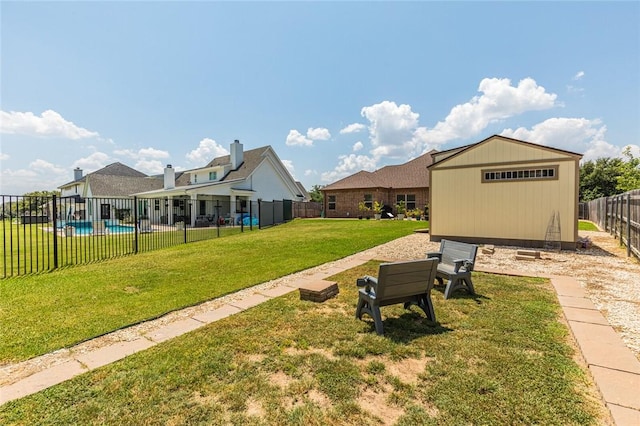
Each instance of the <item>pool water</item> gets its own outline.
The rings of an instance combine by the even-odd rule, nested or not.
[[[105,228],[106,232],[112,234],[133,233],[135,229],[133,226],[117,225],[110,225]],[[86,223],[78,224],[71,225],[75,227],[75,235],[92,235],[93,229],[91,222]]]

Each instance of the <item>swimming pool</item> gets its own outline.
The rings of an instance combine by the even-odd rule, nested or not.
[[[91,235],[93,232],[93,227],[92,222],[88,221],[75,221],[73,222],[67,222],[66,225],[71,226],[75,228],[75,235]],[[131,226],[115,224],[111,224],[107,223],[105,229],[106,233],[113,234],[117,234],[132,233],[135,231],[135,227]]]

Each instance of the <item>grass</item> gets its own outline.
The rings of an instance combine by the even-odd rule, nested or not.
[[[9,277],[45,271],[54,269],[54,234],[49,231],[51,224],[18,224],[4,219],[0,224],[0,239],[3,248],[0,260],[0,277]],[[131,233],[114,233],[105,235],[93,236],[86,235],[69,237],[58,236],[58,266],[62,267],[93,262],[135,253],[135,235]],[[138,234],[138,251],[142,252],[184,243],[186,237],[189,242],[240,233],[240,228],[218,228],[212,227],[191,229],[186,233],[180,230],[164,230],[160,232]]]
[[[382,308],[386,336],[376,336],[371,319],[361,321],[354,318],[357,294],[354,282],[359,275],[376,275],[377,263],[372,262],[332,277],[339,283],[340,295],[321,304],[300,301],[297,292],[273,300],[51,388],[0,407],[0,424],[163,424],[306,425],[394,424],[401,425],[500,424],[588,425],[601,423],[605,411],[583,370],[573,360],[574,350],[568,343],[568,330],[559,320],[560,310],[548,280],[473,274],[478,297],[460,296],[444,301],[441,288],[434,290],[433,296],[438,323],[430,322],[415,308],[408,312],[399,305]]]
[[[203,302],[247,287],[349,255],[410,233],[417,228],[428,226],[423,221],[296,220],[287,224],[260,231],[248,232],[219,239],[203,241],[87,265],[68,268],[45,274],[27,276],[0,281],[0,331],[0,363],[16,362],[72,345],[135,323],[158,317],[168,312]]]
[[[598,227],[592,222],[584,220],[579,220],[578,223],[578,229],[582,231],[599,231]]]

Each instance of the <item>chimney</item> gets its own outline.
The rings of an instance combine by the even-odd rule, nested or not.
[[[82,179],[83,175],[83,170],[78,167],[75,169],[74,170],[74,181],[78,181],[78,180]]]
[[[171,189],[175,188],[175,170],[173,169],[171,164],[167,164],[166,168],[164,170],[164,189]]]
[[[234,140],[234,141],[230,146],[230,150],[231,170],[235,170],[240,167],[243,162],[243,146],[238,140]]]

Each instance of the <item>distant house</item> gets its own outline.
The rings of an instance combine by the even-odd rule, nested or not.
[[[188,181],[179,182],[176,178],[176,173],[169,164],[165,169],[162,186],[158,189],[134,193],[140,199],[155,199],[153,209],[162,213],[170,224],[178,217],[183,216],[189,219],[194,226],[198,216],[217,219],[221,216],[233,216],[249,202],[261,200],[277,200],[306,201],[308,194],[300,182],[295,181],[271,146],[265,146],[244,152],[242,144],[236,140],[230,146],[230,154],[216,158],[203,167],[186,171],[182,174],[188,176]],[[166,205],[170,211],[162,212]],[[164,206],[159,199],[165,199]]]
[[[337,218],[356,217],[362,215],[358,207],[361,202],[370,209],[376,200],[385,206],[385,210],[395,215],[397,211],[395,205],[403,201],[407,210],[419,209],[424,212],[429,199],[429,173],[427,167],[433,162],[431,152],[400,165],[387,166],[373,172],[361,171],[322,188],[325,217],[330,218]]]
[[[275,200],[306,201],[309,195],[300,182],[294,180],[270,145],[244,152],[242,144],[235,140],[230,146],[232,154],[215,158],[204,167],[178,172],[168,164],[162,175],[149,176],[120,163],[114,163],[85,176],[80,169],[74,170],[74,180],[59,187],[65,204],[64,211],[58,214],[59,218],[66,220],[77,219],[85,220],[120,219],[133,216],[134,212],[140,217],[149,217],[152,222],[172,224],[177,220],[187,220],[194,227],[197,217],[207,217],[215,221],[221,216],[231,217],[248,202],[262,200],[268,201]],[[134,195],[137,199],[137,205],[133,205]],[[87,204],[86,199],[92,200]]]
[[[542,247],[550,243],[566,249],[575,249],[575,243],[578,237],[578,191],[580,154],[510,138],[495,135],[474,144],[433,154],[433,163],[429,167],[431,188],[430,197],[430,228],[431,240],[451,239],[468,242],[515,245],[527,247]]]
[[[87,220],[120,219],[125,215],[130,216],[134,207],[130,200],[133,193],[152,190],[162,188],[163,181],[161,176],[149,176],[117,161],[85,176],[82,170],[77,167],[74,171],[74,180],[59,187],[64,205],[64,212],[60,212],[58,216],[63,219]],[[181,173],[176,178],[182,182],[186,182],[189,178]],[[85,199],[91,199],[88,204]]]

